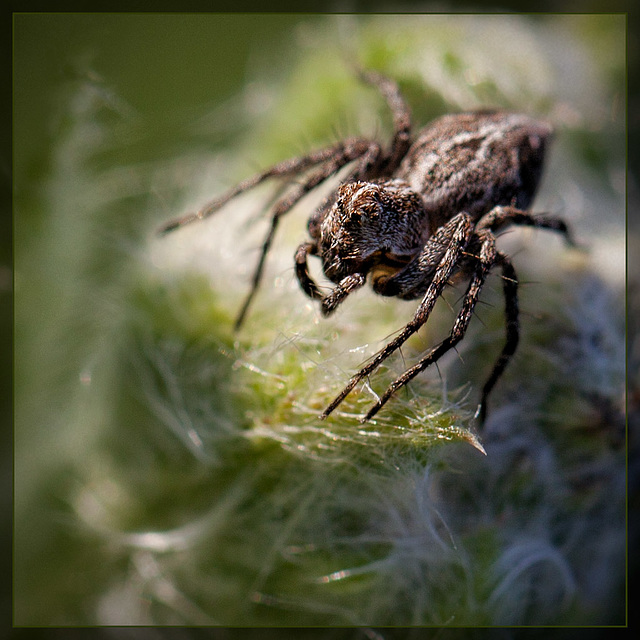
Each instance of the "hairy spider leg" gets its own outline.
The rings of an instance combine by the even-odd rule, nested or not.
[[[535,215],[529,212],[512,207],[498,206],[493,209],[482,217],[477,224],[477,230],[488,229],[495,232],[508,225],[528,226],[555,231],[564,235],[565,240],[570,246],[575,246],[576,244],[566,223],[561,219],[554,217],[541,216],[540,214]]]
[[[382,349],[358,372],[350,379],[344,389],[333,400],[319,417],[324,420],[344,399],[362,379],[367,376],[395,351],[428,320],[436,302],[456,267],[472,235],[472,220],[468,214],[460,213],[455,216],[432,237],[427,242],[423,250],[403,271],[413,268],[422,273],[423,281],[429,282],[426,292],[413,318],[390,343]],[[434,249],[439,249],[442,255],[435,270],[430,272],[425,276],[420,257],[426,255],[433,261]],[[447,249],[442,251],[442,246]]]
[[[396,82],[376,72],[360,70],[359,75],[364,81],[376,87],[385,99],[393,117],[394,134],[389,155],[385,162],[384,170],[388,173],[395,171],[406,154],[412,144],[411,133],[411,112]]]
[[[264,269],[265,260],[270,248],[281,217],[290,211],[297,202],[308,193],[349,163],[359,159],[356,167],[351,171],[347,180],[371,171],[381,153],[380,146],[375,142],[356,139],[357,145],[345,145],[341,147],[340,153],[336,153],[319,166],[317,170],[309,175],[304,183],[299,184],[286,196],[277,202],[272,210],[270,227],[264,240],[259,260],[253,275],[251,288],[243,304],[234,324],[234,330],[238,330],[244,321],[250,305],[258,289]],[[310,282],[310,277],[307,271],[307,277]],[[317,286],[313,283],[316,290]]]
[[[476,415],[483,424],[486,418],[488,396],[505,369],[509,361],[516,351],[519,340],[518,303],[518,281],[516,272],[509,258],[504,253],[498,253],[497,261],[502,268],[503,288],[505,303],[506,342],[500,355],[483,387],[480,403],[476,411]],[[535,227],[555,231],[563,234],[566,242],[570,245],[575,246],[575,242],[567,225],[563,220],[552,217],[540,217],[513,207],[507,207],[499,206],[494,208],[479,221],[476,230],[488,229],[494,232],[509,224]]]
[[[504,371],[507,365],[517,348],[519,340],[518,280],[516,272],[509,257],[499,251],[496,258],[502,270],[503,292],[505,300],[505,314],[506,342],[490,374],[483,387],[480,403],[475,415],[480,419],[481,424],[485,422],[487,410],[487,401],[489,394]]]
[[[317,243],[309,242],[305,242],[298,247],[295,254],[296,274],[302,289],[310,298],[320,300],[321,302],[321,312],[324,317],[329,316],[349,294],[365,285],[366,281],[366,274],[362,273],[357,273],[351,274],[342,279],[327,295],[322,294],[314,280],[310,277],[307,260],[308,255],[317,255],[318,248]]]
[[[484,238],[479,257],[480,261],[466,294],[463,305],[449,337],[390,385],[381,398],[368,413],[363,421],[371,419],[394,393],[454,346],[462,339],[468,327],[476,302],[489,270],[496,264],[501,265],[505,303],[506,342],[490,374],[483,387],[481,399],[476,412],[482,424],[486,418],[488,397],[516,350],[519,340],[518,280],[516,272],[510,260],[505,254],[495,251],[495,238],[485,231],[493,232],[509,224],[530,226],[552,230],[563,234],[568,243],[574,244],[569,230],[565,222],[556,218],[541,218],[513,207],[496,207],[480,220],[476,228],[477,235]],[[487,253],[493,254],[493,258],[487,259]]]
[[[299,174],[317,165],[329,162],[337,156],[341,157],[346,153],[355,157],[365,154],[371,145],[370,141],[359,138],[354,138],[338,143],[329,147],[317,150],[303,157],[290,158],[244,180],[217,198],[209,202],[196,212],[189,213],[166,223],[159,228],[158,233],[166,234],[180,227],[208,217],[216,212],[228,202],[242,193],[255,187],[267,180],[273,178],[279,178]]]
[[[497,254],[495,247],[495,237],[487,230],[476,235],[481,242],[477,265],[473,273],[460,310],[452,328],[450,335],[417,363],[406,371],[391,384],[362,420],[364,422],[370,420],[391,397],[417,375],[440,358],[463,338],[466,332],[481,290],[489,272],[496,262]]]
[[[244,180],[221,196],[207,203],[195,213],[189,213],[165,223],[157,232],[165,234],[185,225],[210,216],[231,200],[245,191],[252,189],[268,179],[298,174],[318,164],[322,164],[350,149],[351,160],[367,152],[374,143],[362,138],[352,138],[301,157],[290,158]],[[363,80],[376,87],[384,97],[392,113],[394,125],[394,134],[389,155],[385,159],[384,168],[387,172],[395,170],[411,145],[411,118],[410,111],[396,83],[380,74],[370,71],[359,73]],[[362,178],[366,177],[369,172],[364,170]],[[358,154],[357,150],[363,147],[364,151]]]
[[[356,273],[348,275],[342,279],[330,293],[322,299],[321,306],[322,315],[326,317],[333,313],[337,307],[349,294],[365,285],[366,281],[366,274],[360,273]]]
[[[324,297],[319,288],[310,276],[308,267],[307,258],[310,255],[317,255],[318,248],[316,242],[305,242],[297,248],[295,255],[296,274],[301,287],[306,294],[311,298],[320,300]]]

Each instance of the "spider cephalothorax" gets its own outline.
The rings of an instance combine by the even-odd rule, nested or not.
[[[376,279],[375,270],[381,266],[395,267],[395,271],[411,260],[424,244],[429,234],[426,214],[420,198],[406,183],[398,180],[368,182],[354,181],[339,186],[335,202],[324,216],[319,227],[319,236],[311,228],[310,233],[318,248],[318,254],[322,257],[324,274],[333,282],[340,283],[342,278],[357,273],[364,275],[373,270],[373,283]]]
[[[502,270],[507,340],[483,388],[478,413],[484,420],[487,397],[516,349],[519,335],[516,273],[508,256],[495,248],[495,232],[508,225],[528,225],[560,232],[570,241],[567,227],[561,219],[535,216],[526,210],[533,198],[541,175],[545,148],[552,131],[550,125],[524,115],[497,111],[484,111],[442,116],[412,137],[409,110],[394,82],[374,72],[363,72],[361,77],[379,89],[392,111],[395,132],[388,150],[373,140],[353,137],[305,156],[287,160],[247,179],[197,212],[165,224],[163,233],[212,214],[235,196],[268,179],[304,175],[273,207],[270,227],[253,280],[253,284],[235,326],[239,328],[261,280],[265,260],[281,217],[308,193],[347,165],[351,165],[340,187],[308,219],[309,240],[299,246],[295,255],[296,275],[305,294],[320,301],[323,316],[331,314],[346,297],[369,281],[376,294],[421,300],[411,321],[353,377],[319,417],[326,418],[362,379],[371,373],[425,323],[448,282],[468,279],[469,285],[449,336],[394,381],[362,420],[371,419],[395,392],[463,339],[488,272],[495,266]],[[336,285],[325,295],[311,277],[306,263],[309,256],[320,257],[326,277]]]

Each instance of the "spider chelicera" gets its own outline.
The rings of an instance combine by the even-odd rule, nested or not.
[[[360,72],[362,79],[378,88],[393,114],[394,133],[388,150],[375,141],[354,136],[305,156],[289,159],[247,179],[196,212],[166,223],[160,230],[163,234],[211,215],[236,196],[269,179],[303,175],[272,208],[270,229],[265,239],[249,293],[235,323],[236,330],[242,324],[260,282],[266,258],[280,219],[302,198],[347,165],[351,165],[339,188],[310,216],[308,223],[309,240],[300,245],[295,254],[296,275],[303,291],[311,298],[319,301],[322,315],[330,315],[350,293],[363,286],[369,278],[373,290],[379,295],[421,300],[413,317],[390,342],[374,355],[350,380],[319,417],[324,420],[352,390],[426,322],[446,285],[467,279],[469,283],[449,336],[403,373],[386,390],[361,421],[369,421],[396,392],[463,339],[489,271],[497,266],[501,271],[505,301],[506,341],[483,388],[477,414],[484,422],[488,396],[517,348],[519,337],[517,277],[510,258],[496,248],[496,232],[510,225],[525,225],[561,232],[572,243],[567,225],[559,218],[535,216],[527,210],[539,183],[545,149],[552,132],[551,125],[524,115],[490,110],[442,116],[412,136],[410,111],[395,82],[375,72]],[[325,276],[336,285],[326,295],[311,277],[306,263],[309,256],[321,258]]]

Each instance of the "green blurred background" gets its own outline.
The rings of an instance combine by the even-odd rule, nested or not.
[[[15,299],[15,590],[17,623],[90,622],[83,614],[63,614],[94,579],[93,571],[64,587],[65,576],[77,575],[77,562],[82,562],[84,542],[59,536],[55,502],[65,498],[74,475],[74,459],[99,436],[101,427],[89,418],[96,410],[92,400],[80,427],[71,416],[77,407],[78,376],[103,329],[109,332],[114,323],[109,303],[110,290],[119,292],[118,279],[131,266],[129,249],[119,243],[140,243],[163,216],[159,200],[155,220],[144,220],[151,185],[124,185],[134,192],[121,194],[117,178],[106,194],[92,194],[96,176],[140,166],[144,181],[156,170],[150,167],[198,149],[205,153],[229,140],[229,133],[194,131],[194,124],[239,91],[252,64],[267,72],[276,62],[280,45],[303,19],[297,16],[74,14],[16,14],[14,22],[14,207]],[[36,616],[22,617],[20,601]]]
[[[394,18],[284,15],[18,14],[14,21],[15,468],[15,620],[17,624],[68,625],[130,622],[208,624],[243,621],[244,602],[228,616],[208,610],[206,600],[231,604],[237,594],[213,592],[195,568],[181,576],[192,599],[174,593],[128,612],[121,576],[158,571],[147,556],[124,553],[116,536],[100,529],[105,523],[122,532],[168,528],[194,519],[225,496],[226,486],[243,486],[234,473],[244,460],[261,460],[216,435],[200,449],[183,434],[160,433],[140,392],[136,356],[158,337],[176,333],[193,362],[174,361],[175,370],[201,373],[193,383],[194,404],[211,392],[211,386],[234,376],[223,359],[211,361],[213,351],[235,349],[228,327],[240,291],[226,294],[196,276],[170,284],[156,277],[148,247],[155,226],[257,168],[348,133],[379,131],[387,125],[377,99],[351,81],[340,60],[356,52],[367,63],[398,73],[406,62],[426,65],[419,32]],[[425,23],[425,33],[444,49],[442,66],[452,77],[425,90],[411,70],[402,80],[419,124],[442,111],[486,102],[562,118],[569,144],[559,154],[549,184],[591,185],[587,195],[570,193],[546,202],[570,208],[582,234],[601,236],[595,260],[621,247],[624,176],[624,18],[620,16],[564,17],[507,17],[502,24],[511,47],[521,37],[523,50],[544,52],[548,59],[503,60],[512,76],[487,75],[468,89],[461,63],[474,47],[498,50],[499,25],[485,32],[481,20],[458,31],[454,21],[441,31]],[[247,622],[323,624],[323,615],[291,617],[277,612],[246,618]],[[247,410],[271,412],[267,397],[260,408],[249,403],[219,410],[231,423]],[[200,550],[213,575],[239,570]],[[621,261],[598,264],[619,289]],[[558,89],[546,76],[570,78],[575,65],[581,82]],[[566,159],[580,158],[580,167],[568,181],[561,172]],[[599,42],[597,56],[584,58],[591,42]],[[225,464],[198,456],[218,451]],[[259,487],[281,485],[266,475]],[[302,233],[303,218],[298,219],[291,234]],[[94,522],[82,522],[78,514],[95,514]],[[390,323],[390,307],[376,320]],[[255,334],[269,334],[269,327],[261,323]],[[281,326],[286,309],[271,324]],[[340,600],[357,595],[336,593]],[[216,401],[224,405],[222,387]],[[206,176],[225,169],[225,176]],[[168,573],[181,570],[169,563]],[[383,37],[385,19],[391,28]]]

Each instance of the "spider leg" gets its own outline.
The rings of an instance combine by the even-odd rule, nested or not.
[[[470,321],[482,287],[490,270],[496,262],[497,254],[495,247],[495,239],[492,233],[485,231],[477,235],[481,243],[477,264],[475,268],[462,305],[449,336],[432,350],[417,363],[406,371],[393,382],[366,415],[362,422],[370,420],[393,395],[417,375],[441,357],[452,348],[464,337]]]
[[[484,423],[486,417],[488,396],[505,369],[510,359],[515,352],[519,341],[518,302],[518,284],[516,272],[510,260],[506,255],[499,253],[497,260],[502,270],[503,282],[503,289],[505,300],[505,315],[507,339],[502,351],[483,387],[481,399],[475,415]],[[567,243],[572,246],[576,245],[570,230],[563,220],[555,217],[540,217],[514,207],[506,207],[500,206],[493,209],[478,222],[477,229],[488,229],[494,232],[509,224],[528,226],[551,230],[563,234]]]
[[[370,141],[358,138],[352,138],[326,148],[315,151],[305,156],[288,159],[246,179],[219,197],[209,202],[196,212],[189,213],[166,223],[159,228],[158,233],[165,234],[185,225],[208,217],[216,212],[228,202],[242,193],[255,187],[271,178],[280,178],[301,173],[317,165],[331,165],[334,158],[347,158],[340,166],[365,154],[373,146]]]
[[[411,112],[396,83],[390,79],[376,72],[360,70],[359,75],[366,82],[376,87],[384,97],[392,113],[394,129],[394,134],[391,145],[391,149],[385,167],[385,173],[393,172],[398,167],[411,145]]]
[[[327,296],[322,299],[321,308],[322,315],[326,317],[333,313],[337,307],[350,293],[363,286],[366,281],[366,275],[362,273],[355,273],[347,276],[340,281]]]
[[[264,241],[260,257],[253,276],[251,288],[243,304],[234,324],[234,330],[238,330],[242,324],[261,281],[266,257],[270,248],[281,217],[290,211],[299,200],[324,181],[336,173],[343,167],[353,161],[358,160],[356,167],[351,171],[347,179],[360,175],[364,172],[369,171],[380,154],[380,146],[375,142],[356,139],[354,144],[340,145],[340,151],[320,165],[317,170],[309,175],[304,183],[299,184],[286,196],[277,202],[273,208],[271,218],[271,224]]]
[[[430,281],[423,298],[413,318],[390,343],[382,349],[359,371],[350,379],[344,389],[334,399],[319,417],[324,419],[337,407],[359,382],[379,366],[389,355],[395,351],[426,322],[445,286],[456,266],[472,234],[472,222],[467,213],[461,213],[456,216],[432,238],[426,244],[421,254],[414,259],[415,268],[424,270],[423,263],[428,260],[430,269],[427,275]],[[438,251],[438,258],[435,262],[436,268],[431,273],[431,267],[434,263],[434,251]]]
[[[360,273],[350,274],[340,281],[328,295],[323,295],[320,291],[317,285],[309,275],[307,260],[308,255],[317,255],[317,244],[312,242],[307,242],[300,245],[295,253],[296,272],[300,285],[303,290],[310,298],[321,300],[321,311],[324,316],[330,315],[344,299],[348,295],[355,290],[363,286],[366,281],[366,275]]]
[[[373,290],[380,295],[397,297],[408,300],[420,298],[425,294],[431,285],[432,279],[444,256],[447,249],[452,241],[457,242],[456,232],[465,219],[462,235],[465,245],[471,237],[471,228],[467,214],[460,214],[453,218],[430,237],[420,253],[394,275],[375,278],[372,283]],[[452,267],[456,265],[452,263]]]
[[[296,274],[302,289],[311,299],[322,299],[323,295],[320,291],[317,285],[310,276],[308,268],[307,259],[308,255],[317,255],[318,248],[316,243],[310,242],[305,242],[297,248],[295,255]]]
[[[519,341],[519,333],[518,284],[516,272],[509,258],[502,253],[497,253],[497,262],[501,266],[503,281],[503,289],[505,301],[506,342],[499,357],[496,362],[489,377],[484,384],[480,403],[476,412],[476,417],[479,417],[481,423],[485,422],[487,410],[487,397],[504,371],[509,361],[515,352]]]
[[[477,230],[488,229],[494,232],[509,224],[528,226],[551,230],[563,234],[567,243],[572,246],[576,245],[570,230],[567,225],[562,219],[554,217],[540,217],[514,207],[497,206],[482,217],[477,224]]]

